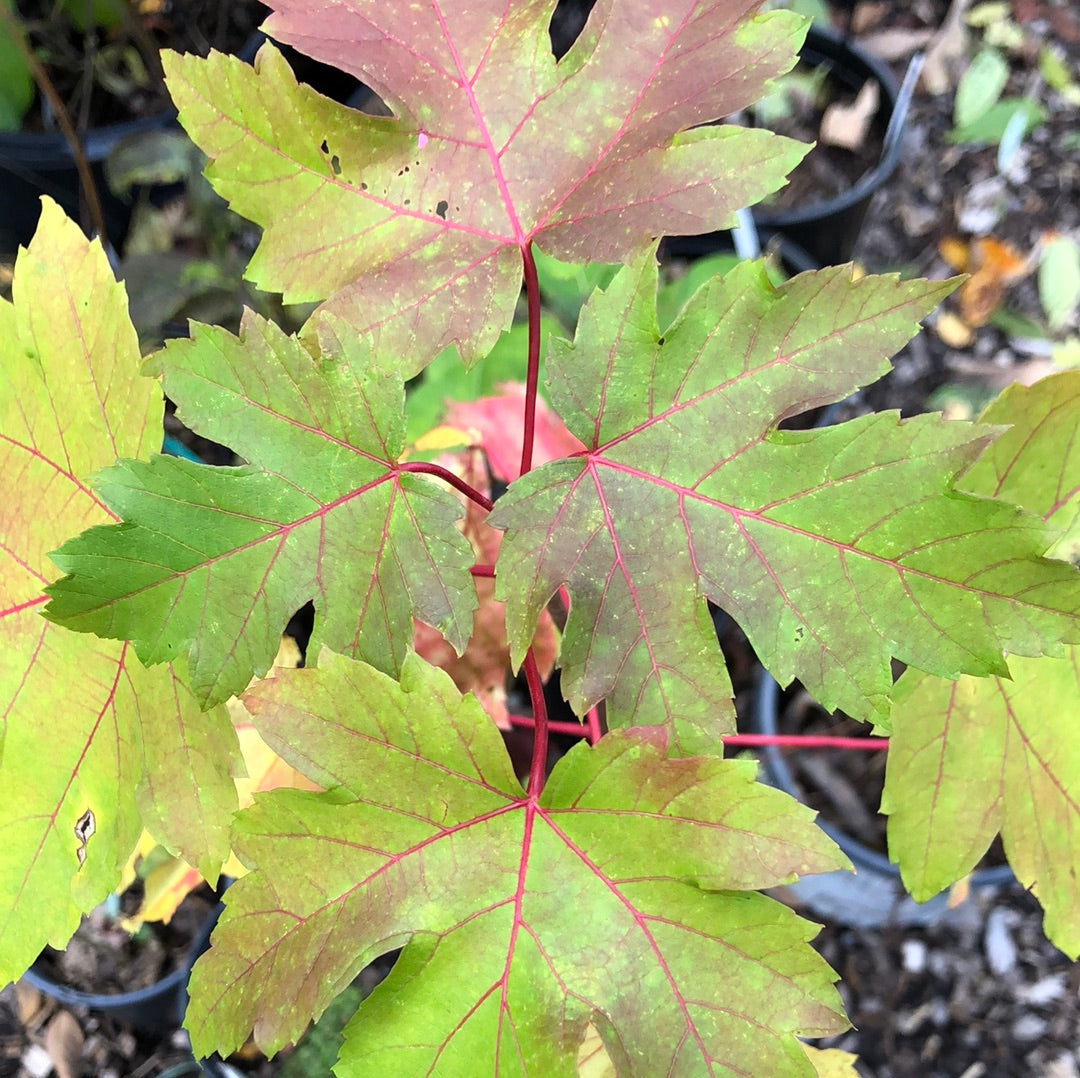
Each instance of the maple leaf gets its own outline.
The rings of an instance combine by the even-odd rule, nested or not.
[[[348,331],[325,338],[335,350],[314,356],[296,339],[248,311],[238,337],[216,327],[194,326],[192,339],[171,342],[150,360],[183,422],[202,435],[231,447],[253,464],[235,468],[208,468],[172,457],[123,462],[97,476],[97,491],[124,524],[92,529],[57,550],[52,559],[70,575],[51,587],[46,616],[71,628],[134,641],[140,660],[151,665],[188,651],[194,692],[208,705],[223,701],[269,670],[284,626],[295,611],[313,599],[318,610],[312,647],[321,641],[395,673],[411,640],[413,614],[440,629],[459,653],[468,641],[476,599],[470,546],[454,525],[462,510],[453,496],[423,477],[399,469],[397,459],[404,445],[404,390],[400,376],[371,365],[369,349]]]
[[[1080,587],[1068,568],[1038,557],[1047,548],[1043,526],[1014,508],[950,490],[950,477],[970,464],[993,431],[925,416],[903,421],[888,412],[809,432],[776,430],[777,420],[844,397],[887,370],[886,354],[903,343],[952,284],[868,277],[852,282],[849,266],[804,274],[774,289],[761,262],[742,264],[699,290],[662,338],[656,329],[656,262],[651,254],[625,270],[583,309],[575,342],[553,342],[547,358],[550,398],[567,425],[587,446],[585,453],[537,469],[512,484],[489,518],[505,535],[498,576],[515,663],[522,657],[538,612],[563,583],[572,594],[561,654],[564,690],[578,714],[607,696],[609,720],[623,724],[676,719],[676,743],[682,751],[707,751],[730,726],[715,702],[729,691],[702,597],[706,595],[740,622],[760,659],[782,684],[797,676],[823,705],[859,716],[888,711],[892,656],[941,675],[1003,672],[1002,647],[1035,655],[1064,635],[1079,633]]]
[[[758,0],[674,0],[660,14],[634,3],[599,2],[575,46],[556,64],[547,35],[553,1],[451,0],[407,10],[375,0],[342,3],[278,0],[265,28],[274,37],[360,78],[394,111],[391,117],[360,114],[297,84],[284,59],[268,44],[252,67],[225,56],[163,56],[168,85],[187,132],[211,160],[206,176],[234,210],[265,227],[263,239],[247,270],[250,280],[293,301],[319,300],[376,342],[376,355],[412,375],[452,343],[468,364],[486,354],[509,323],[521,289],[523,256],[534,241],[546,253],[568,262],[622,262],[630,251],[662,233],[698,233],[731,226],[734,211],[776,190],[807,148],[762,130],[705,125],[753,103],[770,81],[793,66],[806,24],[788,11],[748,17]]]
[[[882,808],[888,815],[889,856],[900,866],[904,882],[917,899],[927,899],[971,871],[1000,830],[1009,863],[1023,886],[1031,888],[1044,906],[1046,934],[1073,959],[1080,955],[1080,885],[1074,868],[1080,861],[1080,745],[1074,735],[1080,691],[1080,648],[1073,646],[1061,657],[1009,658],[1009,677],[965,678],[953,683],[908,670],[898,683]],[[1055,543],[1050,553],[1076,557],[1080,542],[1080,374],[1071,370],[1027,387],[1013,385],[982,414],[981,422],[1015,424],[992,444],[962,479],[962,487],[975,493],[1014,500],[1046,521]]]
[[[135,660],[130,647],[69,632],[40,618],[46,600],[41,589],[57,575],[45,552],[82,528],[114,518],[88,486],[88,475],[124,454],[136,455],[160,443],[162,402],[158,386],[138,374],[139,353],[123,287],[115,282],[100,244],[91,242],[46,198],[37,234],[16,261],[12,302],[0,302],[0,696],[4,735],[0,779],[0,982],[21,975],[46,943],[63,948],[86,912],[114,889],[145,822],[161,842],[194,862],[212,880],[228,851],[228,825],[236,802],[231,773],[239,764],[235,741],[223,710],[202,715],[179,673],[170,666],[149,672]]]
[[[365,665],[324,652],[317,670],[294,671],[257,685],[244,700],[266,742],[328,792],[274,791],[237,816],[236,849],[253,871],[232,887],[210,951],[195,966],[187,1024],[197,1054],[236,1047],[254,1026],[256,1041],[269,1053],[289,1044],[375,956],[406,945],[390,977],[363,1006],[347,1032],[337,1074],[408,1073],[572,1073],[590,1020],[622,1075],[729,1068],[745,1074],[813,1074],[793,1032],[822,1034],[843,1027],[831,973],[807,943],[815,929],[776,902],[749,890],[847,864],[804,807],[755,781],[753,763],[706,758],[664,760],[664,731],[618,733],[572,750],[556,767],[540,799],[524,796],[496,729],[474,699],[460,696],[446,674],[409,655],[398,683]],[[288,1008],[265,1003],[289,998]]]

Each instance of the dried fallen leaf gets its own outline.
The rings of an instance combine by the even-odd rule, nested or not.
[[[969,267],[969,244],[962,238],[955,236],[948,236],[939,242],[938,249],[939,253],[951,269],[959,273],[967,272]]]
[[[465,651],[459,656],[438,630],[417,621],[414,630],[414,649],[428,661],[448,672],[461,692],[473,692],[500,729],[510,729],[506,691],[507,674],[510,668],[510,654],[506,636],[504,604],[494,598],[495,583],[493,578],[478,577],[475,581],[479,605],[474,614],[474,630]],[[494,565],[497,559],[502,534],[486,524],[486,515],[469,501],[465,506],[463,531],[473,547],[478,564]],[[439,457],[439,463],[485,494],[490,492],[490,480],[482,452],[472,451]],[[545,611],[538,621],[533,646],[542,679],[550,677],[558,650],[558,636],[549,612]]]
[[[956,909],[966,901],[970,894],[970,876],[966,876],[955,882],[949,889],[948,898],[948,908],[952,909]]]
[[[45,1045],[54,1067],[57,1078],[79,1078],[82,1072],[82,1057],[84,1037],[80,1024],[68,1010],[60,1010],[49,1024],[45,1033]]]
[[[929,28],[909,29],[895,27],[868,34],[860,37],[859,44],[870,53],[887,62],[893,62],[904,59],[926,46],[933,39],[935,32]]]
[[[39,990],[27,981],[21,980],[14,985],[15,1008],[20,1025],[25,1029],[29,1029],[41,1010],[44,1002],[43,997]]]
[[[959,314],[964,324],[971,329],[984,325],[999,307],[1008,285],[1027,275],[1031,271],[1032,257],[1023,255],[1010,245],[990,237],[979,237],[967,243],[956,237],[948,237],[939,243],[939,253],[950,266],[959,272],[970,272],[971,275],[958,292]]]
[[[934,330],[941,341],[951,348],[963,349],[969,347],[974,337],[973,332],[957,314],[947,310],[941,310],[934,322]]]
[[[967,32],[964,22],[964,15],[972,0],[954,0],[946,17],[927,52],[921,78],[922,85],[929,94],[937,96],[947,92],[954,85],[956,69],[967,59]]]
[[[838,146],[850,150],[856,150],[865,142],[871,122],[878,109],[880,94],[878,82],[869,78],[859,91],[854,101],[849,104],[834,102],[827,107],[822,118],[819,133],[819,140],[822,144]]]

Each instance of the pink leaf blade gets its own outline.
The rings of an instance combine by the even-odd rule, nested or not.
[[[468,365],[486,353],[509,324],[521,285],[522,253],[533,240],[562,258],[618,261],[662,231],[705,232],[729,225],[734,210],[778,188],[806,148],[757,130],[695,128],[745,106],[794,62],[804,23],[784,11],[748,19],[754,5],[744,0],[705,4],[684,0],[664,16],[601,3],[572,53],[556,66],[549,50],[545,5],[467,4],[452,0],[407,14],[408,34],[375,4],[299,6],[285,0],[267,23],[273,34],[358,74],[399,113],[395,118],[367,116],[333,104],[296,83],[283,60],[267,45],[252,68],[216,55],[204,60],[171,56],[165,60],[169,86],[188,131],[212,160],[207,176],[239,212],[265,226],[264,239],[248,268],[252,280],[293,300],[326,299],[322,308],[371,336],[380,359],[411,376],[452,343]]]
[[[471,401],[453,401],[448,405],[446,424],[477,434],[477,442],[483,449],[493,473],[497,478],[507,483],[518,477],[522,452],[523,434],[521,419],[524,413],[526,390],[524,383],[507,383],[499,387],[499,395]],[[585,448],[580,440],[568,431],[559,417],[541,399],[536,402],[535,434],[533,456],[534,466],[576,454]]]

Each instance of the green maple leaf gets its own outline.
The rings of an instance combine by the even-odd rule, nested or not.
[[[630,3],[600,2],[572,50],[556,64],[547,33],[554,0],[444,0],[437,8],[412,11],[372,0],[335,5],[326,0],[278,0],[265,27],[274,37],[358,77],[380,94],[394,116],[365,116],[297,85],[284,59],[268,45],[252,67],[222,56],[164,56],[168,84],[186,130],[212,161],[206,176],[236,211],[264,226],[264,237],[247,270],[252,281],[293,301],[318,300],[374,340],[379,358],[413,374],[453,343],[468,363],[486,354],[510,322],[521,289],[523,256],[530,242],[565,262],[622,262],[630,251],[662,233],[696,233],[731,226],[733,211],[776,190],[807,148],[764,131],[706,124],[745,108],[794,63],[806,24],[787,11],[749,17],[756,0],[677,0],[658,14]]]
[[[71,575],[49,588],[47,616],[73,629],[134,641],[141,661],[155,664],[188,650],[193,688],[207,704],[219,703],[270,669],[287,619],[310,599],[317,605],[315,647],[320,640],[396,674],[412,636],[413,614],[440,629],[460,654],[468,640],[477,597],[470,573],[473,550],[455,526],[462,505],[428,479],[399,470],[397,459],[404,445],[404,392],[401,377],[371,365],[369,351],[348,332],[326,338],[328,352],[316,356],[271,323],[248,312],[238,337],[218,328],[196,326],[194,339],[172,342],[151,360],[183,420],[203,435],[232,447],[253,464],[237,468],[207,468],[171,457],[123,462],[98,476],[96,489],[124,524],[89,530],[54,553],[54,562]]]
[[[447,1073],[572,1075],[587,1023],[595,1024],[621,1074],[710,1073],[813,1074],[793,1034],[842,1029],[832,974],[806,943],[815,929],[781,905],[749,890],[847,864],[802,806],[755,781],[753,764],[710,757],[664,760],[662,730],[609,734],[593,749],[581,743],[557,765],[540,799],[523,795],[498,732],[473,697],[461,697],[446,674],[409,655],[399,684],[365,665],[324,652],[318,670],[293,671],[257,686],[244,698],[264,739],[328,792],[274,791],[237,816],[236,849],[253,871],[232,887],[210,950],[195,967],[187,1022],[196,1052],[237,1047],[253,1027],[258,1044],[272,1052],[293,1041],[374,956],[405,945],[395,970],[351,1022],[336,1071],[340,1075]]]
[[[513,483],[490,519],[506,532],[500,558],[497,596],[507,602],[507,626],[515,662],[524,654],[536,616],[560,584],[568,585],[572,601],[562,647],[563,686],[579,714],[604,696],[617,724],[674,720],[682,751],[707,751],[729,727],[716,715],[715,698],[728,688],[701,599],[705,594],[739,621],[760,658],[782,684],[798,676],[822,704],[862,716],[888,712],[892,656],[942,675],[1003,673],[1002,647],[1034,655],[1064,635],[1080,636],[1080,586],[1069,568],[1038,557],[1047,547],[1043,525],[1014,508],[951,490],[950,477],[969,465],[991,435],[987,428],[884,413],[821,430],[777,431],[778,419],[846,396],[887,370],[886,355],[903,343],[951,285],[872,276],[853,282],[846,266],[804,275],[774,289],[760,263],[745,263],[701,289],[662,338],[656,328],[656,263],[651,255],[625,270],[584,308],[574,343],[556,342],[547,356],[550,399],[587,450],[577,457],[547,464]]]
[[[1010,865],[1023,885],[1032,889],[1044,906],[1046,934],[1073,959],[1080,954],[1080,885],[1074,868],[1080,861],[1080,746],[1074,734],[1080,707],[1080,648],[1072,646],[1061,657],[1009,658],[1009,677],[965,678],[954,684],[909,670],[898,684],[882,809],[889,814],[889,855],[899,864],[905,884],[917,899],[927,899],[972,870],[1000,830]],[[982,422],[1015,424],[991,445],[962,479],[963,487],[975,493],[1014,500],[1047,521],[1054,556],[1076,558],[1080,545],[1080,372],[1069,371],[1027,387],[1013,385],[984,412]]]
[[[88,476],[122,454],[136,455],[160,444],[162,400],[156,384],[138,375],[139,351],[123,288],[115,282],[100,244],[89,244],[55,204],[46,199],[38,232],[16,261],[12,303],[0,301],[0,713],[4,722],[0,786],[0,982],[20,975],[47,942],[63,948],[84,914],[115,888],[144,823],[158,839],[214,879],[228,851],[228,825],[237,800],[231,774],[239,765],[239,749],[225,710],[201,714],[181,676],[170,667],[148,672],[135,659],[130,646],[72,633],[41,619],[45,587],[57,574],[46,554],[57,542],[83,528],[115,518],[90,489]],[[88,810],[94,818],[80,864],[76,825]]]

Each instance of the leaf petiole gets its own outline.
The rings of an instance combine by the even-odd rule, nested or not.
[[[404,471],[432,475],[443,480],[488,512],[493,508],[493,502],[463,479],[444,467],[434,463],[423,461],[409,461],[398,465],[398,471]]]

